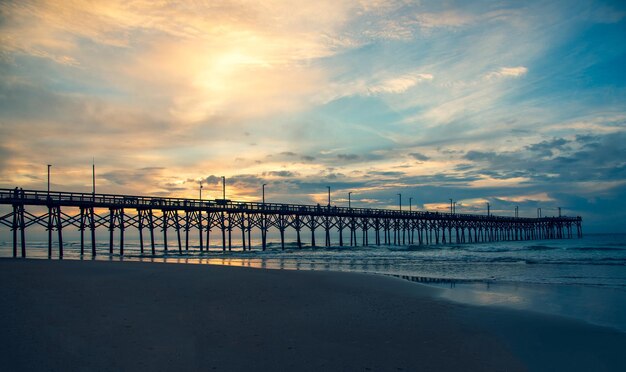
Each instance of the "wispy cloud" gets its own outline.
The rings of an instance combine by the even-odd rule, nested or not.
[[[410,88],[414,86],[423,81],[428,81],[434,78],[432,74],[424,73],[414,73],[388,79],[384,81],[377,85],[372,86],[368,88],[368,91],[372,93],[402,93],[406,91]]]
[[[428,29],[433,28],[447,27],[458,28],[467,25],[476,21],[478,17],[475,15],[454,10],[448,11],[433,13],[420,13],[415,16],[415,20],[420,27]]]
[[[495,71],[490,72],[485,75],[485,79],[494,79],[506,77],[519,77],[525,75],[528,71],[527,67],[521,66],[515,67],[502,67]]]

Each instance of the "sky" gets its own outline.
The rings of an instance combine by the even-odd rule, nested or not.
[[[221,198],[221,175],[226,177],[227,199],[258,201],[265,182],[267,202],[326,204],[329,185],[333,205],[346,205],[351,191],[353,207],[398,208],[400,193],[403,207],[424,210],[447,211],[452,198],[459,213],[485,213],[488,202],[494,214],[513,215],[517,205],[521,216],[556,215],[582,216],[586,232],[626,232],[626,3],[622,1],[344,1],[340,0],[298,1],[48,1],[0,1],[0,188],[47,189],[47,164],[51,164],[51,189],[90,192],[92,164],[95,160],[97,192],[198,198],[201,181],[204,198]]]

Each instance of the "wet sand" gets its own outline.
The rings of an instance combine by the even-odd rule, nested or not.
[[[0,354],[4,371],[189,370],[383,371],[554,370],[626,370],[626,333],[562,318],[491,307],[477,307],[450,302],[439,298],[437,289],[394,278],[350,273],[266,270],[218,266],[120,262],[24,260],[0,259]]]

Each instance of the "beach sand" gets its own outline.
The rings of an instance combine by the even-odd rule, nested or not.
[[[437,294],[442,290],[383,276],[349,273],[267,270],[219,266],[121,262],[0,259],[0,355],[3,371],[179,371],[202,370],[245,371],[415,371],[626,370],[626,333],[563,318],[498,308],[463,305],[441,299]]]

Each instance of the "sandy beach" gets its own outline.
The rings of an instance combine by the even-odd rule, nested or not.
[[[0,330],[0,351],[4,371],[212,370],[233,371],[265,370],[308,371],[469,371],[578,370],[611,371],[626,370],[626,333],[563,318],[491,307],[476,307],[449,302],[440,298],[437,289],[390,277],[351,273],[269,270],[203,265],[185,265],[127,262],[63,261],[1,259],[0,264]]]

